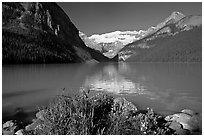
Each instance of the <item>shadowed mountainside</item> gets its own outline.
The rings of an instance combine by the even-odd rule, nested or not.
[[[110,59],[104,56],[99,52],[92,49],[86,46],[79,36],[79,31],[74,25],[69,18],[59,6],[55,3],[40,3],[36,2],[20,3],[8,2],[6,3],[2,3],[2,50],[3,54],[2,58],[4,64],[11,63],[67,63],[84,62],[94,60],[100,62],[117,61],[117,57]]]
[[[189,15],[191,16],[186,16],[178,20],[167,18],[168,19],[164,21],[166,22],[161,23],[151,31],[143,38],[127,45],[122,49],[120,50],[119,55],[119,60],[125,61],[148,62],[201,62],[202,60],[202,16],[197,16]]]

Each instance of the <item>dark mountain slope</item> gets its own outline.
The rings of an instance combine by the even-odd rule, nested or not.
[[[72,47],[68,44],[62,41],[60,41],[53,35],[48,34],[46,33],[38,32],[26,34],[13,33],[15,32],[11,31],[10,31],[3,29],[2,35],[2,39],[3,45],[2,43],[3,59],[3,63],[15,64],[16,63],[67,63],[82,62],[83,60],[78,57],[73,47]]]
[[[20,3],[14,3],[11,2],[7,3],[2,3],[2,39],[3,63],[57,63],[84,62],[92,60],[96,60],[100,62],[106,61],[113,61],[102,55],[102,54],[87,47],[86,47],[84,43],[79,36],[79,31],[74,25],[69,18],[59,6],[55,3],[40,3],[36,2]]]
[[[123,58],[124,58],[125,55],[127,59],[126,61],[148,62],[200,62],[202,59],[202,26],[198,27],[193,27],[195,28],[188,31],[184,31],[179,33],[175,35],[164,35],[161,37],[157,37],[148,41],[146,38],[140,40],[135,42],[128,45],[120,51],[119,56]]]
[[[193,15],[185,16],[181,13],[177,12],[173,12],[165,21],[161,23],[149,30],[143,38],[136,41],[127,45],[122,49],[120,50],[119,55],[119,60],[125,61],[150,62],[196,62],[201,61],[202,57],[202,16],[198,15]]]

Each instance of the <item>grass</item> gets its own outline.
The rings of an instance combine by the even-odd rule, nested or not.
[[[54,100],[48,107],[43,109],[42,114],[43,118],[38,126],[34,130],[29,132],[28,134],[32,134],[37,135],[41,134],[46,135],[132,135],[151,134],[149,135],[158,134],[173,134],[174,132],[169,129],[165,126],[165,122],[163,118],[152,111],[146,111],[144,113],[137,111],[138,112],[129,111],[128,113],[122,110],[122,106],[117,106],[119,107],[116,111],[116,105],[114,102],[114,98],[111,96],[103,94],[98,94],[89,98],[85,91],[82,95],[71,97],[64,95],[57,96]]]

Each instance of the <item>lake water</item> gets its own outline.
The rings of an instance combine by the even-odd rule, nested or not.
[[[81,87],[88,89],[93,93],[102,91],[112,95],[115,97],[121,96],[132,102],[141,109],[145,109],[149,107],[162,114],[171,114],[185,108],[189,108],[197,112],[202,112],[202,63],[117,63],[102,63],[98,64],[62,64],[30,65],[2,65],[2,102],[3,120],[7,120],[12,117],[23,119],[30,119],[34,117],[34,112],[40,107],[48,104],[56,95],[61,94],[63,90],[71,95],[78,94]]]

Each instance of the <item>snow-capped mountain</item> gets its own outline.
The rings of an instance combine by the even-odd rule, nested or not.
[[[164,21],[155,26],[151,26],[150,28],[145,31],[146,30],[142,30],[136,31],[137,30],[131,31],[117,31],[101,34],[95,34],[89,37],[84,34],[84,33],[80,32],[79,34],[81,38],[85,43],[88,47],[92,48],[99,51],[109,58],[112,58],[127,45],[144,39],[144,41],[149,41],[159,37],[164,37],[168,36],[175,35],[181,32],[190,30],[195,27],[199,27],[202,23],[202,16],[196,15],[198,16],[189,15],[191,16],[186,16],[183,14],[179,12],[174,11]],[[140,44],[136,46],[142,48],[148,48],[150,47],[144,44]]]
[[[85,45],[93,49],[97,50],[101,52],[102,50],[100,46],[97,46],[97,43],[96,43],[92,40],[88,38],[86,34],[80,31],[79,30],[79,35],[82,40],[84,41]]]
[[[117,31],[101,34],[95,34],[88,37],[84,33],[80,32],[79,35],[84,42],[88,47],[92,48],[101,52],[106,56],[110,58],[114,57],[124,46],[128,44],[138,40],[152,34],[156,32],[168,24],[177,22],[179,20],[184,17],[185,17],[185,15],[179,12],[173,12],[169,17],[164,20],[164,22],[160,23],[156,26],[154,26],[150,27],[147,31],[143,30],[135,31],[137,30],[131,31]],[[168,32],[171,31],[167,28],[165,29],[163,29],[160,33]]]
[[[139,39],[144,36],[145,32],[146,31],[141,30],[139,31],[116,31],[108,33],[102,34],[96,34],[92,35],[89,37],[87,37],[84,33],[80,32],[79,35],[83,41],[84,41],[87,46],[96,50],[98,50],[104,54],[106,56],[110,58],[114,57],[118,51],[124,47],[124,45],[128,45],[127,44]]]
[[[136,40],[140,38],[144,33],[145,32],[141,30],[139,31],[116,31],[108,33],[102,34],[95,34],[89,37],[89,39],[90,39],[97,43],[111,43],[120,42],[124,44],[127,44]]]
[[[153,26],[148,29],[141,39],[144,38],[146,38],[146,40],[151,40],[158,37],[164,37],[166,36],[173,35],[177,34],[181,32],[190,30],[196,27],[198,27],[202,25],[202,16],[198,15],[192,15],[186,16],[183,14],[179,12],[173,12],[171,15],[162,22],[155,26],[155,27]]]
[[[172,12],[170,16],[166,18],[163,22],[159,23],[157,26],[153,26],[149,28],[146,32],[144,36],[146,36],[154,33],[164,27],[164,26],[178,22],[180,20],[185,17],[185,15],[179,12],[173,11],[175,12]],[[167,30],[162,30],[167,32],[171,30],[165,29]]]
[[[172,13],[169,17],[165,19],[165,21],[161,23],[156,26],[156,29],[159,29],[165,26],[165,25],[178,22],[179,20],[185,17],[185,15],[179,12],[174,11],[173,13],[172,11]]]

